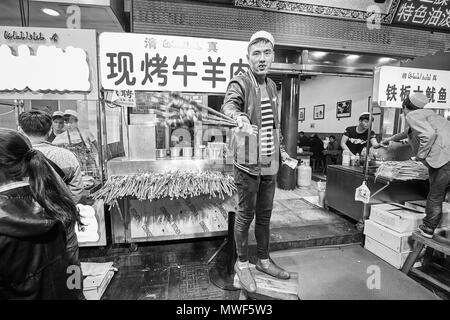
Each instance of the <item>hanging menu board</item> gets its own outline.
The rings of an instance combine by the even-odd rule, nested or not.
[[[417,92],[425,94],[429,98],[429,102],[424,108],[441,109],[449,109],[447,93],[450,89],[450,71],[427,69],[384,66],[374,68],[373,100],[379,107],[396,108],[401,108],[404,100],[412,93]]]
[[[148,34],[113,33],[104,32],[99,37],[100,76],[103,89],[115,90],[168,91],[225,93],[230,79],[247,71],[248,67],[246,56],[247,52],[247,42],[215,39],[156,35]]]
[[[401,0],[392,23],[438,30],[450,32],[450,0]]]

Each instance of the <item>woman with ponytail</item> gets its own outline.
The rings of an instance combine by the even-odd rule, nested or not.
[[[70,286],[68,278],[71,274],[67,272],[70,265],[80,265],[78,259],[78,244],[74,248],[70,248],[73,252],[67,252],[66,244],[72,235],[76,238],[74,230],[75,223],[81,226],[80,216],[76,207],[65,184],[51,167],[42,153],[31,148],[30,142],[18,132],[0,128],[0,299],[76,299],[80,294],[81,286]],[[74,283],[82,283],[82,278]],[[75,259],[73,250],[77,252]],[[78,272],[81,278],[81,268]]]

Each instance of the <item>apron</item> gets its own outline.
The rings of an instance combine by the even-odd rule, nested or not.
[[[69,131],[66,131],[68,139],[69,144],[64,144],[64,147],[74,153],[80,163],[82,174],[87,175],[93,177],[97,179],[100,178],[98,167],[94,156],[91,150],[87,145],[78,127],[77,130],[81,140],[81,142],[77,143],[72,143]]]

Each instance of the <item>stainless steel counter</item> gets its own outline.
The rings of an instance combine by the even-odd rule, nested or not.
[[[363,167],[357,167],[337,165],[330,165],[327,169],[326,194],[326,202],[328,207],[336,210],[356,220],[360,220],[368,215],[371,204],[395,202],[403,204],[405,201],[426,199],[427,194],[429,189],[427,180],[423,181],[413,180],[408,181],[390,180],[383,178],[377,178],[373,175],[369,175],[367,185],[373,195],[387,185],[387,187],[371,198],[369,204],[365,204],[359,201],[354,201],[355,192],[356,188],[360,186],[364,180],[364,171]]]
[[[233,168],[233,162],[222,159],[215,159],[217,160],[207,159],[202,160],[194,159],[172,159],[172,158],[152,160],[131,160],[126,157],[120,157],[118,158],[114,158],[107,162],[107,170],[108,176],[115,175],[132,175],[139,171],[148,171],[163,172],[167,170],[212,170],[224,172],[232,172]]]

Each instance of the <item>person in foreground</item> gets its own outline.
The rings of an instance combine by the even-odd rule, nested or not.
[[[256,269],[280,279],[290,279],[290,274],[272,261],[269,255],[270,221],[275,190],[277,172],[280,164],[280,155],[283,162],[292,160],[285,150],[282,137],[279,132],[280,124],[278,119],[276,85],[271,79],[267,78],[267,74],[274,59],[274,38],[269,32],[259,31],[252,35],[248,47],[247,57],[250,68],[247,72],[232,79],[229,83],[222,108],[224,114],[236,120],[238,124],[238,128],[233,136],[233,140],[235,180],[238,192],[238,212],[234,229],[238,259],[235,264],[234,268],[244,289],[250,292],[256,292],[256,284],[249,266],[248,255],[248,233],[251,222],[256,215],[255,228],[255,234],[257,245],[257,256]]]
[[[25,135],[31,143],[33,148],[41,152],[52,167],[63,175],[63,180],[67,186],[76,205],[82,197],[83,187],[80,164],[74,154],[70,150],[55,146],[46,141],[51,130],[52,119],[46,112],[35,110],[22,112],[19,116],[19,132]],[[70,262],[74,265],[79,265],[79,247],[74,225],[71,225],[67,231],[67,251],[70,258]]]
[[[32,148],[26,138],[16,131],[0,128],[0,299],[77,299],[81,296],[79,290],[70,290],[67,286],[69,261],[66,250],[66,227],[80,221],[77,209],[65,185],[53,170],[42,153]]]
[[[381,144],[388,145],[390,141],[399,141],[407,138],[415,156],[411,159],[424,163],[428,168],[429,174],[429,191],[426,204],[426,216],[423,220],[423,224],[419,225],[419,230],[424,237],[432,238],[435,230],[439,224],[442,217],[442,205],[446,194],[446,190],[450,184],[450,122],[430,109],[423,109],[429,100],[423,93],[412,93],[403,101],[402,108],[408,126],[405,131],[383,140]]]

